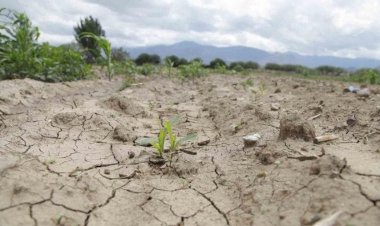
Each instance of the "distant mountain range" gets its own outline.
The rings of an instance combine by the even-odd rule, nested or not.
[[[291,52],[279,53],[268,52],[260,49],[242,46],[221,47],[217,47],[209,45],[203,45],[193,42],[185,41],[170,45],[159,45],[144,47],[126,48],[132,58],[136,58],[140,53],[158,54],[163,58],[169,55],[174,55],[185,58],[189,60],[199,57],[206,63],[207,63],[216,58],[221,58],[227,62],[240,61],[254,61],[262,65],[267,63],[290,64],[297,64],[309,67],[315,67],[323,65],[328,65],[340,67],[348,69],[367,68],[376,68],[380,66],[380,60],[365,58],[348,58],[329,56],[323,56],[303,55]]]

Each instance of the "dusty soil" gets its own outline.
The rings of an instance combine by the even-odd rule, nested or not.
[[[241,85],[248,77],[214,75],[194,82],[182,83],[158,77],[140,79],[142,84],[119,92],[120,80],[109,82],[104,80],[49,84],[26,79],[0,82],[0,225],[64,225],[68,226],[79,225],[245,225],[271,226],[276,225],[312,225],[338,211],[343,211],[335,224],[341,226],[378,226],[380,218],[380,94],[371,94],[369,98],[361,98],[355,94],[342,92],[346,84],[336,82],[307,80],[285,77],[251,76],[254,86],[250,87]],[[172,160],[163,165],[152,164],[155,149],[134,145],[136,138],[157,135],[161,121],[180,114],[181,122],[173,129],[181,135],[194,131],[198,133],[197,140],[185,144]],[[300,122],[294,127],[296,132],[279,138],[281,119],[296,112]],[[318,136],[328,133],[337,134],[339,139],[318,144],[302,136],[303,132]],[[251,147],[244,147],[242,137],[257,133],[261,135],[259,142]],[[306,130],[298,125],[309,125]],[[283,133],[292,133],[291,129]]]

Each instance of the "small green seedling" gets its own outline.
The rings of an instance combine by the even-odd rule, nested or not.
[[[178,139],[177,135],[174,134],[172,130],[172,123],[169,121],[167,121],[164,126],[169,136],[169,140],[170,144],[169,149],[171,152],[175,152],[177,150],[180,145],[187,141],[189,141],[195,139],[197,135],[198,134],[194,133],[189,134],[182,138]]]
[[[178,139],[178,136],[173,132],[172,127],[174,125],[178,123],[179,121],[179,117],[175,117],[170,120],[165,122],[164,122],[163,126],[160,130],[158,137],[158,138],[151,141],[151,145],[156,149],[157,153],[162,158],[164,151],[166,138],[167,134],[169,138],[169,149],[171,153],[173,153],[178,150],[179,146],[185,142],[188,141],[195,139],[197,135],[196,133],[191,133],[187,135],[184,137]]]
[[[163,157],[164,150],[165,146],[165,142],[167,133],[167,129],[164,127],[163,126],[160,130],[160,131],[157,138],[149,141],[151,145],[155,148],[159,157]]]
[[[162,127],[160,131],[158,137],[158,139],[152,141],[151,144],[156,150],[158,155],[158,156],[162,157],[163,156],[165,141],[167,133],[167,131],[165,127]]]

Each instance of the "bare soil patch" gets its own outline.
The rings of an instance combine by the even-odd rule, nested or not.
[[[298,226],[311,225],[341,210],[335,224],[341,226],[355,225],[368,226],[379,226],[380,217],[380,95],[372,93],[369,97],[363,98],[353,93],[343,93],[346,84],[338,82],[305,80],[287,77],[249,76],[254,85],[249,87],[241,85],[248,77],[213,75],[191,82],[180,82],[161,77],[144,78],[141,85],[118,92],[121,80],[110,82],[103,80],[48,84],[27,79],[0,82],[0,225],[95,225],[219,225]],[[152,163],[154,148],[136,145],[136,138],[157,136],[162,122],[177,114],[182,118],[174,129],[181,137],[195,130],[198,134],[197,140],[185,144],[179,152],[174,154],[172,161],[160,165]],[[260,133],[260,138],[255,145],[245,147],[242,137]],[[333,133],[339,138],[317,144],[313,142],[314,137]]]

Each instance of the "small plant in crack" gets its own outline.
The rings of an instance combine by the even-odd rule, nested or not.
[[[153,140],[151,143],[151,144],[156,150],[159,157],[163,157],[165,141],[166,137],[167,131],[165,127],[161,128],[159,133],[157,139]]]
[[[169,121],[167,121],[164,126],[166,128],[169,139],[170,144],[169,149],[172,153],[176,151],[180,145],[187,141],[190,141],[195,139],[197,135],[196,133],[191,133],[186,135],[186,136],[179,139],[178,138],[176,134],[172,131],[172,123]]]
[[[197,134],[196,133],[192,133],[188,134],[184,137],[180,138],[173,132],[173,125],[177,124],[179,121],[179,117],[177,116],[169,120],[164,122],[162,128],[161,128],[157,138],[152,141],[151,144],[156,150],[157,153],[159,157],[163,157],[163,154],[165,150],[165,142],[168,135],[169,143],[169,150],[171,154],[170,156],[170,160],[172,159],[172,155],[177,151],[180,145],[187,141],[190,141],[196,138]]]

